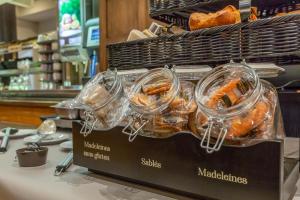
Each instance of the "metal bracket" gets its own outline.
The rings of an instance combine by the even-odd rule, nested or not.
[[[239,8],[241,16],[241,21],[243,22],[247,22],[251,14],[251,8],[252,0],[239,0]]]

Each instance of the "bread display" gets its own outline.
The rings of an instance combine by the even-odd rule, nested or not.
[[[220,138],[224,138],[226,142],[232,144],[238,141],[250,141],[246,139],[272,138],[273,128],[273,123],[277,101],[276,91],[271,85],[264,81],[260,81],[252,68],[242,64],[229,64],[217,68],[209,74],[201,81],[198,84],[196,91],[196,98],[198,105],[198,111],[191,116],[189,123],[190,129],[198,136],[204,140],[208,140],[207,131],[209,132],[210,141],[221,142]]]
[[[192,13],[189,19],[189,24],[190,30],[196,30],[200,29],[207,28],[224,25],[234,24],[239,23],[241,22],[240,11],[235,8],[234,6],[230,5],[215,13],[207,13],[209,14],[201,13]]]
[[[277,102],[276,90],[268,83],[260,80],[253,69],[244,64],[237,64],[232,63],[216,68],[205,75],[195,88],[194,83],[177,78],[175,71],[165,68],[161,68],[150,70],[137,79],[135,83],[131,86],[129,93],[125,95],[120,80],[115,76],[107,77],[107,74],[100,74],[86,85],[77,98],[94,117],[96,121],[87,121],[91,124],[97,124],[96,128],[107,130],[119,125],[122,121],[126,123],[122,132],[135,139],[134,135],[139,135],[156,138],[166,138],[175,135],[180,132],[189,132],[201,140],[201,146],[204,140],[213,143],[241,144],[241,141],[252,141],[252,139],[268,139],[273,137],[274,119]],[[130,110],[130,115],[127,115],[128,107],[130,103]]]

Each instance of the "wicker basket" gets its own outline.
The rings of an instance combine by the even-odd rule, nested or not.
[[[172,23],[185,29],[185,30],[189,30],[189,26],[188,23],[190,14],[197,11],[198,12],[202,11],[205,12],[214,12],[221,9],[227,5],[234,5],[238,8],[238,0],[149,0],[149,4],[150,9],[149,10],[150,16],[154,19],[170,24]]]
[[[270,58],[295,55],[299,55],[300,49],[300,15],[290,15],[286,16],[259,20],[254,22],[223,26],[195,31],[176,35],[153,38],[136,41],[113,44],[108,46],[109,59],[109,68],[143,68],[160,67],[166,65],[186,65],[216,63],[227,62],[231,60]]]
[[[241,37],[240,31],[243,24],[237,24],[235,25],[229,25],[206,29],[169,36],[166,36],[141,40],[108,45],[109,63],[110,68],[123,68],[130,69],[128,68],[158,67],[166,65],[178,65],[197,64],[220,61],[228,61],[234,59],[240,59],[241,53],[240,41]]]
[[[149,0],[149,10],[150,16],[154,19],[170,24],[172,23],[176,25],[181,27],[186,30],[189,30],[189,18],[191,13],[196,12],[205,12],[203,13],[211,12],[215,12],[222,9],[228,5],[233,5],[237,8],[246,6],[247,7],[245,3],[240,0]],[[295,4],[299,4],[300,0],[263,0],[249,0],[249,4],[253,6],[258,8],[258,12],[259,18],[266,18],[274,16],[275,12],[283,12],[287,10],[292,10],[297,9]],[[245,18],[244,21],[248,21]]]
[[[291,55],[295,55],[299,54],[300,50],[300,15],[287,15],[289,16],[277,17],[269,19],[259,20],[248,24],[242,28],[242,57],[247,59],[251,58],[268,57],[278,57]]]

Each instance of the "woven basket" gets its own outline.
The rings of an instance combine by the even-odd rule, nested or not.
[[[190,14],[194,12],[214,12],[219,10],[223,8],[227,5],[234,5],[238,8],[238,0],[149,0],[149,10],[150,16],[154,19],[170,24],[172,23],[176,25],[181,27],[186,30],[189,30],[189,25],[188,23]]]
[[[185,32],[182,34],[147,39],[108,45],[108,59],[110,68],[120,68],[127,69],[148,67],[146,68],[159,67],[166,65],[184,65],[203,64],[227,62],[231,60],[270,58],[275,58],[286,56],[299,55],[300,51],[300,15],[291,15],[287,16],[258,20],[254,22],[231,25],[217,27],[190,32]]]
[[[260,20],[246,24],[242,29],[242,57],[247,59],[252,58],[265,57],[278,57],[291,55],[295,55],[299,54],[300,50],[300,15],[287,15],[289,16],[277,17],[269,19]]]
[[[228,61],[234,59],[240,59],[241,53],[241,49],[240,44],[241,36],[240,32],[242,24],[238,24],[234,25],[229,25],[206,29],[169,36],[166,36],[141,40],[108,45],[109,65],[110,68],[123,68],[130,69],[128,68],[158,67],[166,65],[179,65],[196,64],[220,61]]]

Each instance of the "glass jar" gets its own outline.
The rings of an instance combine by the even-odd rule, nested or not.
[[[116,71],[106,71],[98,74],[91,80],[86,84],[80,93],[77,97],[76,100],[85,111],[85,122],[82,128],[81,133],[87,136],[93,129],[104,130],[108,130],[113,128],[118,125],[123,119],[127,112],[129,105],[128,100],[124,93],[122,82]]]
[[[223,143],[233,145],[249,145],[259,139],[268,139],[276,137],[274,127],[274,121],[275,111],[279,113],[278,104],[278,99],[276,91],[271,84],[260,79],[253,69],[245,64],[232,63],[218,67],[211,72],[198,82],[195,92],[196,101],[198,105],[198,109],[194,117],[194,122],[190,124],[191,128],[195,134],[201,138],[201,147],[206,149],[208,153],[219,151]]]
[[[163,138],[169,137],[181,131],[187,130],[190,113],[196,112],[197,106],[194,100],[194,89],[195,87],[193,83],[184,81],[179,81],[174,71],[166,68],[160,68],[151,70],[139,78],[132,87],[129,96],[129,101],[133,112],[132,117],[127,127],[125,127],[122,132],[129,135],[129,141],[133,141],[138,134],[148,137]]]

